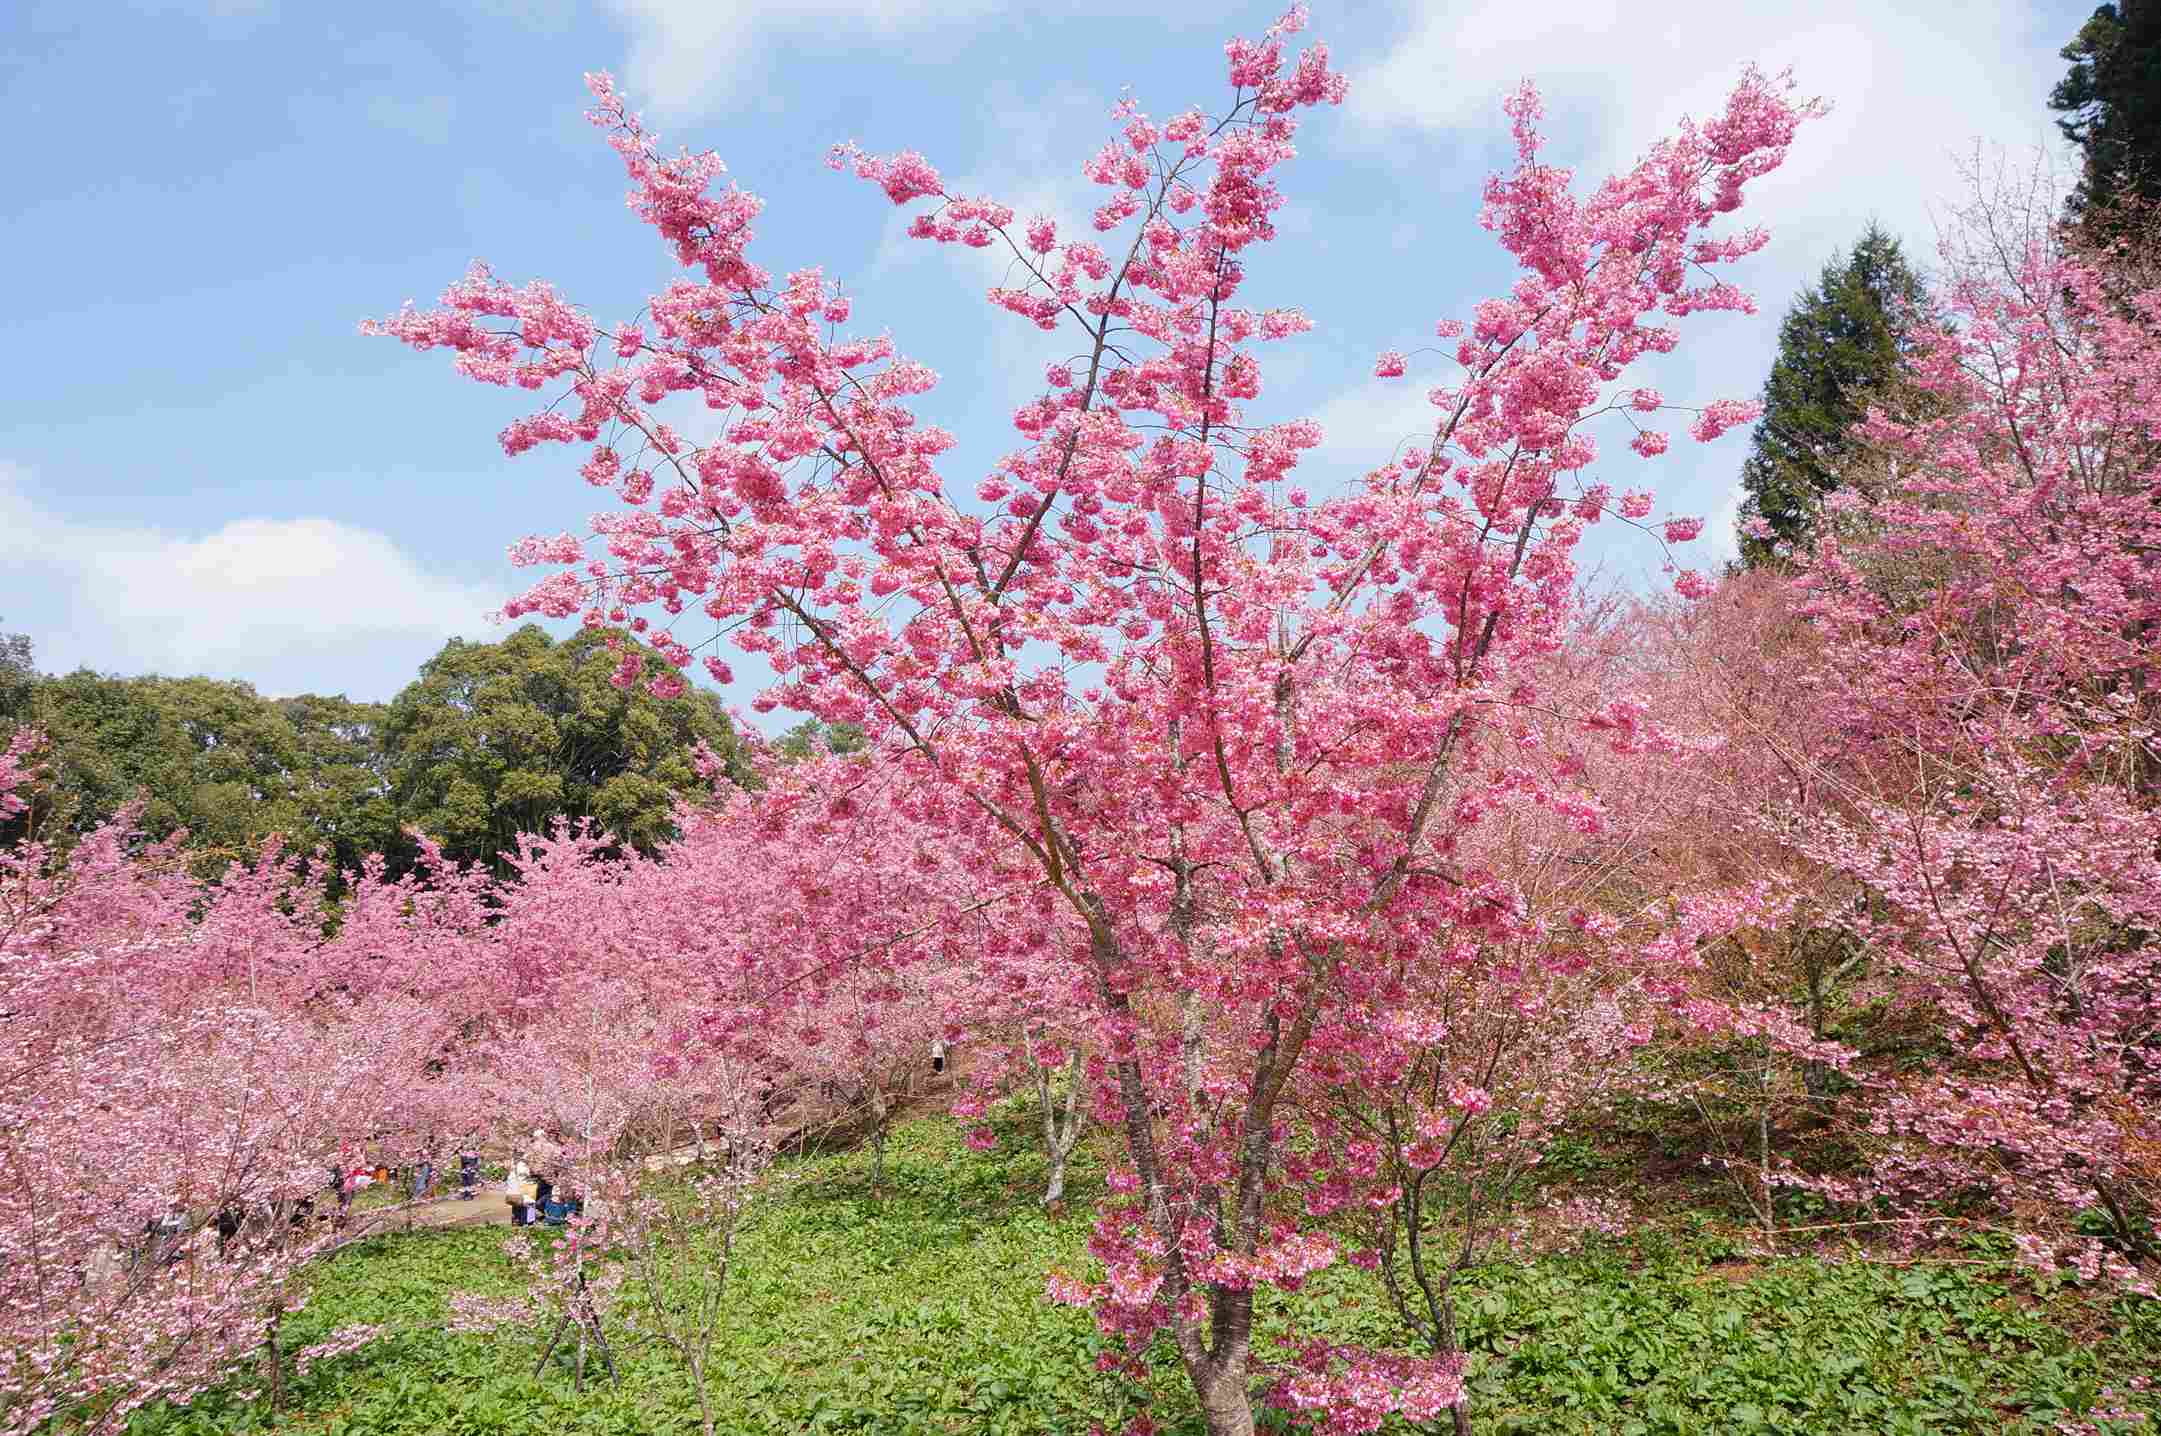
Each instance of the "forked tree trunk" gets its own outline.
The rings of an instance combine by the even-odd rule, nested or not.
[[[1062,1200],[1070,1157],[1078,1145],[1083,1125],[1078,1108],[1085,1079],[1080,1053],[1076,1052],[1071,1061],[1072,1078],[1061,1111],[1052,1091],[1048,1071],[1036,1060],[1032,1045],[1024,1047],[1035,1076],[1048,1162],[1048,1178],[1043,1202],[1047,1207]]]
[[[1054,1144],[1050,1150],[1048,1172],[1045,1195],[1042,1200],[1044,1205],[1051,1206],[1061,1201],[1064,1193],[1068,1164],[1072,1148],[1072,1143]]]
[[[1209,1312],[1204,1324],[1177,1320],[1172,1328],[1183,1366],[1199,1402],[1208,1436],[1252,1436],[1257,1430],[1249,1386],[1253,1300],[1252,1289],[1191,1285],[1174,1246],[1170,1260],[1178,1285],[1202,1295]],[[1174,1237],[1169,1211],[1162,1201],[1158,1151],[1138,1062],[1128,1057],[1116,1066],[1125,1106],[1128,1146],[1150,1194],[1151,1223],[1167,1242]],[[1261,1209],[1257,1182],[1266,1165],[1268,1142],[1265,1123],[1258,1139],[1249,1140],[1238,1187],[1236,1220],[1250,1232]],[[1250,1254],[1250,1243],[1240,1243],[1240,1249]]]

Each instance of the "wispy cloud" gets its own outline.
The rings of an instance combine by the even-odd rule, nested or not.
[[[628,30],[629,46],[624,75],[632,91],[661,113],[682,116],[709,111],[729,99],[734,89],[759,74],[777,47],[796,35],[830,36],[868,30],[890,38],[944,24],[969,21],[998,8],[989,0],[791,0],[785,4],[757,4],[734,0],[605,0]]]
[[[1576,166],[1583,187],[1624,166],[1687,115],[1711,115],[1745,63],[1793,72],[1801,92],[1830,100],[1832,112],[1803,131],[1784,167],[1752,188],[1743,220],[1772,228],[1773,245],[1735,274],[1765,308],[1758,320],[1705,326],[1649,378],[1682,403],[1748,395],[1769,369],[1780,310],[1873,219],[1902,236],[1917,263],[1929,262],[1944,207],[1965,197],[1962,164],[1979,146],[2025,151],[2057,144],[2043,100],[2062,67],[2055,50],[2075,23],[2021,6],[1926,0],[1889,7],[1871,0],[1821,0],[1804,8],[1681,0],[1654,8],[1612,0],[1572,0],[1531,8],[1504,0],[1458,0],[1415,7],[1391,47],[1354,77],[1350,116],[1372,144],[1399,149],[1486,144],[1504,135],[1498,102],[1519,79],[1533,79],[1548,101],[1549,160]],[[1740,447],[1730,439],[1708,450],[1680,444],[1658,479],[1677,507],[1712,517],[1697,559],[1730,557]]]
[[[319,517],[233,519],[202,535],[58,516],[36,498],[22,469],[0,461],[0,606],[12,628],[31,632],[42,668],[205,675],[248,680],[265,692],[344,691],[363,698],[388,697],[447,637],[488,635],[487,615],[502,595],[428,570],[384,534]]]

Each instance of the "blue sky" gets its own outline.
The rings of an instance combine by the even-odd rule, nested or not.
[[[921,150],[952,180],[1032,212],[1086,213],[1079,163],[1108,135],[1107,109],[1125,89],[1158,115],[1221,93],[1221,40],[1266,26],[1272,6],[1201,1],[1012,7],[957,0],[609,0],[347,5],[297,0],[16,0],[0,12],[0,98],[15,125],[0,233],[11,363],[0,427],[0,627],[31,633],[43,668],[212,673],[277,693],[311,690],[387,698],[448,635],[490,636],[485,614],[518,584],[502,553],[521,534],[581,527],[594,502],[564,451],[505,459],[493,437],[522,399],[453,379],[444,364],[356,334],[358,320],[432,297],[478,256],[512,281],[545,276],[605,322],[627,315],[668,276],[668,257],[625,210],[619,162],[583,120],[582,71],[610,68],[668,140],[720,151],[736,180],[769,201],[753,253],[775,271],[820,263],[857,295],[856,316],[944,374],[922,411],[963,438],[946,471],[961,493],[1010,444],[1007,417],[1057,347],[979,300],[992,276],[977,256],[907,243],[882,195],[823,167],[834,141]],[[1834,0],[1804,5],[1485,0],[1316,4],[1314,29],[1353,78],[1350,102],[1307,123],[1276,245],[1249,280],[1250,302],[1301,305],[1318,329],[1275,352],[1258,413],[1320,416],[1330,435],[1321,474],[1351,475],[1417,429],[1433,366],[1391,386],[1367,378],[1377,350],[1413,346],[1509,278],[1476,214],[1482,176],[1508,159],[1500,96],[1526,74],[1547,92],[1553,157],[1595,180],[1687,113],[1706,113],[1744,61],[1794,68],[1804,90],[1834,102],[1746,212],[1775,236],[1739,276],[1764,304],[1759,317],[1709,316],[1655,379],[1676,401],[1754,394],[1787,299],[1873,216],[1931,255],[1935,218],[1964,192],[1959,159],[2053,145],[2045,97],[2087,4]],[[1647,466],[1613,443],[1614,480],[1653,483],[1664,510],[1712,517],[1696,563],[1722,558],[1745,432]],[[1598,555],[1617,580],[1644,579],[1658,557],[1623,546]]]

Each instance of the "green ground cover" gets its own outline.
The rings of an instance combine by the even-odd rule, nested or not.
[[[2066,1286],[2040,1291],[1987,1249],[1914,1265],[1808,1258],[1742,1265],[1712,1215],[1679,1213],[1654,1232],[1481,1273],[1466,1300],[1479,1431],[1534,1433],[2036,1433],[2083,1429],[2096,1403],[2161,1413],[2161,1393],[2128,1389],[2142,1373],[2161,1372],[2161,1303],[2111,1298]],[[1036,1203],[1043,1167],[1018,1123],[989,1157],[967,1152],[951,1122],[929,1118],[902,1125],[889,1148],[886,1195],[870,1199],[867,1153],[814,1158],[792,1167],[788,1189],[741,1242],[727,1328],[716,1343],[723,1432],[1083,1433],[1148,1407],[1167,1433],[1199,1432],[1168,1358],[1145,1387],[1095,1374],[1099,1341],[1085,1316],[1046,1302],[1042,1278],[1055,1265],[1082,1272],[1090,1200],[1101,1188],[1094,1165],[1081,1167],[1068,1213],[1047,1217]],[[484,1337],[444,1331],[445,1300],[456,1290],[509,1290],[502,1227],[376,1237],[337,1258],[287,1335],[293,1348],[353,1321],[385,1322],[389,1336],[302,1377],[278,1429],[332,1436],[461,1436],[465,1433],[695,1433],[696,1404],[672,1357],[656,1348],[622,1350],[620,1387],[590,1380],[580,1396],[562,1359],[536,1380],[537,1345],[514,1330]],[[1360,1272],[1327,1272],[1292,1299],[1302,1326],[1335,1340],[1390,1341],[1394,1327]],[[240,1383],[185,1410],[154,1408],[137,1416],[137,1436],[207,1436],[272,1429],[263,1399],[242,1400]]]

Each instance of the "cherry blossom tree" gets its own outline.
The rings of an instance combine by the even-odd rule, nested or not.
[[[952,1107],[955,1117],[981,1122],[993,1103],[1019,1085],[1032,1098],[1046,1157],[1045,1205],[1054,1207],[1063,1200],[1069,1163],[1089,1128],[1089,1055],[1082,1042],[1088,1029],[1085,1013],[1028,1003],[987,1021],[979,1017],[976,1025],[991,1041],[976,1055],[966,1078],[965,1091]],[[995,1132],[979,1124],[969,1135],[969,1145],[987,1151],[996,1144]]]
[[[636,1284],[643,1301],[626,1316],[633,1330],[649,1334],[676,1355],[690,1379],[706,1436],[715,1432],[712,1347],[727,1313],[728,1282],[737,1265],[736,1237],[765,1193],[774,1152],[774,1131],[759,1109],[753,1086],[736,1072],[723,1104],[704,1106],[709,1126],[717,1129],[720,1149],[702,1166],[673,1180],[646,1174],[628,1182],[619,1168],[596,1189],[629,1280]]]
[[[469,1088],[502,1129],[543,1134],[531,1160],[543,1163],[559,1197],[577,1204],[562,1240],[546,1244],[520,1232],[505,1247],[528,1281],[517,1303],[463,1293],[453,1302],[456,1330],[491,1331],[511,1322],[533,1328],[543,1368],[566,1331],[575,1333],[577,1381],[583,1379],[589,1337],[605,1344],[610,1327],[653,1335],[681,1359],[710,1432],[713,1394],[708,1355],[724,1311],[735,1230],[773,1158],[773,1129],[760,1110],[753,1073],[738,1059],[693,1041],[703,1014],[681,989],[620,975],[583,953],[554,975],[544,1015],[472,1046]],[[528,942],[540,927],[526,907],[562,910],[563,888],[588,899],[604,888],[635,895],[649,864],[600,859],[593,844],[563,834],[553,845],[527,840],[518,859],[525,886],[504,894],[507,911],[500,936]],[[621,1299],[633,1288],[643,1301],[635,1313]]]
[[[1701,901],[1673,917],[1668,902],[1620,918],[1599,908],[1595,887],[1584,884],[1563,857],[1544,873],[1484,877],[1478,883],[1499,917],[1487,931],[1407,958],[1404,1003],[1374,1017],[1355,1087],[1320,1069],[1299,1079],[1316,1113],[1310,1145],[1284,1156],[1286,1170],[1305,1180],[1307,1209],[1315,1218],[1346,1220],[1353,1263],[1377,1273],[1393,1309],[1434,1359],[1425,1384],[1444,1394],[1457,1432],[1471,1430],[1454,1300],[1457,1279],[1501,1254],[1519,1251],[1524,1211],[1549,1142],[1605,1115],[1613,1098],[1631,1089],[1633,1051],[1650,1041],[1661,1010],[1691,987],[1704,941],[1732,932],[1747,910],[1730,900]],[[1374,1405],[1369,1387],[1329,1380],[1337,1353],[1315,1342],[1281,1391],[1293,1407]]]
[[[881,334],[849,330],[855,301],[815,268],[777,278],[749,257],[758,199],[728,187],[713,155],[667,155],[605,77],[593,79],[596,110],[634,185],[630,203],[691,271],[649,301],[645,322],[604,330],[544,283],[515,288],[478,267],[430,309],[366,326],[420,349],[449,348],[467,377],[548,392],[545,404],[503,430],[505,451],[590,444],[580,472],[625,507],[594,522],[595,553],[574,535],[526,540],[516,558],[558,568],[508,610],[611,623],[696,610],[780,675],[760,702],[862,727],[880,770],[957,863],[1016,847],[1088,941],[1073,961],[1094,995],[1095,1111],[1125,1143],[1092,1244],[1106,1280],[1053,1282],[1137,1351],[1161,1333],[1175,1345],[1212,1433],[1252,1432],[1256,1290],[1293,1284],[1337,1255],[1331,1237],[1278,1216],[1293,1077],[1325,1070],[1352,1084],[1374,1011],[1404,997],[1393,955],[1479,930],[1486,900],[1451,879],[1455,848],[1485,816],[1533,798],[1510,771],[1505,714],[1538,699],[1519,671],[1561,643],[1574,600],[1573,550],[1588,523],[1649,517],[1649,493],[1592,479],[1600,428],[1634,429],[1623,465],[1663,452],[1662,396],[1623,377],[1641,356],[1673,350],[1684,316],[1751,307],[1717,271],[1765,243],[1761,230],[1716,232],[1750,181],[1774,168],[1810,109],[1760,74],[1587,196],[1540,156],[1539,103],[1528,87],[1507,100],[1519,163],[1487,186],[1479,218],[1522,268],[1511,291],[1440,327],[1455,367],[1433,390],[1433,435],[1337,493],[1314,498],[1292,478],[1321,433],[1311,420],[1263,421],[1258,347],[1308,330],[1304,313],[1247,299],[1250,264],[1270,239],[1302,111],[1345,98],[1322,45],[1289,55],[1297,10],[1257,39],[1229,42],[1226,97],[1155,118],[1130,101],[1082,170],[1106,196],[1082,235],[949,186],[921,154],[836,149],[832,161],[914,210],[909,235],[1008,254],[1015,278],[988,297],[1056,345],[1041,394],[1014,413],[1020,445],[964,496],[936,468],[953,439],[913,407],[937,380]],[[1343,1357],[1305,1389],[1337,1430],[1370,1430],[1391,1408],[1419,1420],[1446,1408],[1455,1388],[1447,1362]],[[695,444],[663,412],[680,395],[722,416],[715,441]],[[1688,425],[1704,441],[1754,416],[1751,404],[1719,399]],[[641,635],[679,669],[706,639],[668,627]],[[674,693],[684,680],[626,656],[618,679]],[[1700,522],[1674,518],[1665,537],[1692,538]]]
[[[329,991],[319,974],[340,967],[323,932],[320,891],[273,850],[207,892],[190,876],[174,843],[147,846],[122,822],[89,834],[63,860],[33,841],[0,853],[0,1220],[0,1430],[33,1430],[58,1417],[83,1430],[117,1430],[148,1400],[186,1401],[260,1352],[275,1404],[288,1358],[278,1348],[279,1323],[304,1299],[303,1270],[352,1234],[305,1217],[342,1142],[439,1119],[425,1069],[445,1034],[409,1002]],[[305,1358],[347,1349],[369,1333],[349,1329]]]
[[[1729,574],[1713,595],[1618,602],[1570,642],[1568,666],[1598,683],[1622,685],[1654,720],[1642,739],[1584,755],[1604,811],[1604,832],[1583,847],[1607,868],[1605,912],[1672,894],[1749,893],[1758,899],[1739,923],[1703,944],[1693,976],[1659,1025],[1659,1062],[1626,1075],[1632,1094],[1703,1144],[1769,1242],[1777,1241],[1780,1202],[1808,1164],[1836,1163],[1860,1140],[1869,1105],[1856,1087],[1855,1062],[1880,1059],[1899,1032],[1864,1018],[1889,989],[1845,918],[1853,911],[1859,886],[1799,851],[1795,834],[1837,802],[1838,787],[1791,753],[1823,754],[1843,727],[1836,712],[1794,676],[1818,661],[1820,637],[1792,613],[1796,599],[1788,578],[1758,570]]]
[[[565,829],[546,839],[528,837],[508,860],[518,879],[491,895],[496,912],[486,934],[502,1003],[490,1022],[507,1046],[487,1063],[497,1073],[530,1066],[512,1054],[573,1042],[587,1066],[628,1065],[594,1090],[630,1094],[629,1073],[654,1052],[695,1072],[702,1050],[717,1050],[780,1097],[823,1086],[829,1103],[804,1102],[799,1116],[851,1122],[890,1113],[927,1075],[932,1042],[960,1040],[1006,993],[1029,990],[1012,957],[1042,945],[1007,937],[995,914],[1029,889],[1017,876],[963,863],[900,803],[901,788],[868,764],[824,756],[767,768],[759,789],[680,816],[681,836],[654,857],[608,854],[597,836]],[[537,1096],[504,1092],[489,1100],[505,1110],[532,1106]],[[632,1121],[628,1114],[599,1123],[607,1129]]]
[[[2060,1258],[2150,1291],[2157,1259],[2152,1216],[2161,1205],[2154,1034],[2161,848],[2154,632],[2161,613],[2161,513],[2152,502],[2161,466],[2161,290],[2129,288],[2044,235],[1986,267],[1958,265],[1942,297],[1947,319],[1915,361],[1912,382],[1928,400],[1913,416],[1873,412],[1863,429],[1878,479],[1833,507],[1834,525],[1805,569],[1803,613],[1824,636],[1823,658],[1805,676],[1842,720],[1835,748],[1789,756],[1840,785],[1840,805],[1805,825],[1799,844],[1812,860],[1865,889],[1868,905],[1851,920],[1911,1008],[1929,1014],[1961,1059],[1900,1085],[1881,1110],[1875,1191],[1910,1200],[1981,1191],[2018,1216],[2026,1255],[2046,1267]],[[2082,1211],[2103,1235],[2079,1234]]]
[[[1031,1101],[1046,1160],[1044,1203],[1051,1207],[1063,1201],[1069,1164],[1091,1126],[1091,1040],[1097,1003],[1078,958],[1087,948],[1088,934],[1046,884],[1027,882],[1031,860],[1015,845],[1003,849],[1004,867],[972,875],[988,891],[1014,894],[1005,901],[969,903],[961,913],[962,935],[947,963],[964,985],[970,1047],[951,1112],[959,1119],[978,1123],[967,1137],[970,1147],[987,1151],[996,1145],[996,1133],[982,1122],[992,1105],[1019,1090]]]
[[[1011,944],[999,935],[1029,883],[1009,857],[1001,869],[961,860],[981,849],[955,850],[946,832],[925,827],[891,773],[855,760],[827,756],[772,768],[762,791],[735,799],[719,812],[686,819],[683,836],[650,871],[657,899],[693,900],[732,873],[722,925],[695,942],[721,995],[706,1020],[707,1037],[793,1099],[797,1122],[856,1129],[872,1144],[872,1190],[882,1187],[884,1145],[894,1115],[928,1081],[933,1043],[959,1043],[1005,1008]]]

